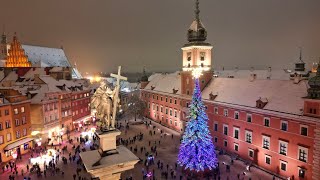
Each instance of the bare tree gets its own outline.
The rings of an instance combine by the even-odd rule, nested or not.
[[[138,117],[136,116],[141,117],[144,115],[146,108],[146,103],[140,99],[139,94],[137,93],[133,93],[129,95],[128,100],[128,107],[126,113],[129,115],[134,116],[135,122],[137,118]]]

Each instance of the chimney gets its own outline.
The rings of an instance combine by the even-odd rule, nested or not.
[[[255,80],[256,80],[257,76],[256,74],[252,73],[250,75],[249,81],[252,82]]]

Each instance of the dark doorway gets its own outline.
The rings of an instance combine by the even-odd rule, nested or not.
[[[21,155],[21,151],[19,146],[17,149],[17,157],[18,159]]]

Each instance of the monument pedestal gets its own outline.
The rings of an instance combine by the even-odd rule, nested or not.
[[[102,180],[119,180],[122,172],[128,170],[133,169],[135,164],[139,161],[139,158],[133,154],[130,150],[123,146],[116,146],[116,137],[122,133],[118,129],[102,132],[96,132],[97,137],[99,138],[100,146],[98,150],[89,151],[80,153],[81,158],[87,171],[94,177],[98,177]]]

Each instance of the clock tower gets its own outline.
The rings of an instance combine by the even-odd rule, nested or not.
[[[181,77],[181,86],[182,94],[191,95],[193,91],[193,78],[191,74],[192,69],[197,68],[201,68],[203,71],[203,75],[199,78],[201,91],[208,84],[212,77],[213,73],[211,68],[211,64],[212,50],[213,46],[209,43],[206,42],[207,32],[205,28],[200,19],[199,0],[196,0],[195,7],[195,18],[187,32],[187,36],[188,42],[181,48],[183,52],[182,68]]]

